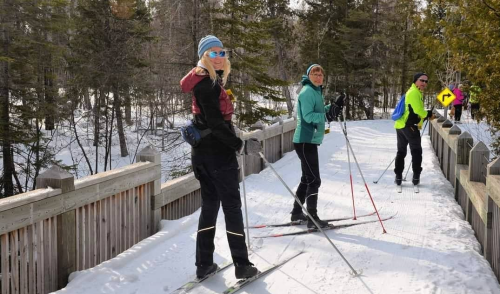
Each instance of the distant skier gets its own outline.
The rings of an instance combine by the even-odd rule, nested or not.
[[[471,118],[474,119],[476,118],[479,111],[480,107],[480,105],[477,96],[481,93],[481,89],[479,86],[475,85],[473,85],[470,89],[470,97],[469,101],[470,105]]]
[[[453,101],[453,106],[455,109],[454,116],[454,120],[456,123],[460,123],[462,112],[464,102],[463,85],[459,83],[459,86],[453,89],[453,94],[457,97]]]
[[[421,135],[419,130],[426,119],[433,119],[432,111],[424,109],[423,97],[422,93],[428,84],[428,76],[424,73],[418,73],[414,75],[413,82],[410,88],[406,93],[405,98],[405,112],[401,118],[395,121],[395,127],[397,135],[397,153],[395,161],[395,183],[400,186],[402,182],[402,174],[404,170],[404,160],[407,154],[407,146],[410,145],[410,149],[412,160],[413,177],[412,181],[414,185],[420,184],[420,175],[422,171],[422,156]]]

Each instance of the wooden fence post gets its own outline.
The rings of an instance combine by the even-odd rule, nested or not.
[[[459,137],[457,139],[457,146],[456,151],[457,149],[457,164],[463,164],[467,165],[469,162],[469,152],[472,148],[473,140],[472,136],[466,131],[462,133],[461,133]]]
[[[457,125],[453,125],[448,132],[449,136],[449,140],[448,141],[450,145],[447,145],[444,151],[443,164],[442,169],[445,176],[455,188],[456,183],[455,179],[456,175],[455,171],[456,165],[456,153],[454,153],[454,146],[450,146],[454,141],[452,136],[456,136],[460,135],[462,131]]]
[[[490,152],[487,146],[480,140],[472,149],[470,152],[469,165],[469,181],[482,182],[486,184],[486,179],[487,173],[486,169],[487,163],[489,159]]]
[[[69,275],[76,270],[76,217],[75,210],[71,210],[57,216],[57,285],[60,290],[67,285]],[[63,194],[75,190],[74,181],[74,176],[58,166],[53,166],[39,175],[36,179],[36,189],[41,189],[49,187],[61,189]]]
[[[488,192],[487,188],[486,198],[487,212],[487,222],[485,231],[484,250],[484,255],[487,261],[492,265],[492,250],[500,251],[500,248],[492,248],[493,244],[493,224],[500,225],[499,220],[494,218],[493,211],[495,207],[499,205],[500,201],[500,195],[496,195],[494,196]],[[497,159],[488,164],[487,171],[487,176],[489,177],[493,175],[500,175],[500,158]],[[495,196],[495,200],[491,198]]]
[[[280,140],[281,140],[280,147],[280,158],[283,158],[285,152],[284,151],[284,126],[283,128],[284,123],[283,120],[280,120],[279,123],[282,127],[281,129]]]
[[[449,120],[445,120],[442,125],[442,128],[451,128],[453,125],[453,123]]]
[[[451,135],[460,135],[462,131],[461,130],[457,125],[453,125],[450,130],[449,133]]]
[[[151,195],[148,195],[150,206],[151,213],[149,229],[149,234],[152,235],[158,231],[161,218],[161,208],[154,209],[155,197],[161,197],[161,168],[159,171],[158,179],[154,180],[151,191]],[[147,146],[138,153],[136,158],[136,162],[150,162],[161,166],[161,155],[156,149],[151,146]]]

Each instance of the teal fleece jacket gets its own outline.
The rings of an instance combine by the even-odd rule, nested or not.
[[[297,126],[293,138],[293,143],[302,143],[321,144],[324,136],[326,118],[324,113],[329,110],[330,105],[325,106],[321,88],[316,86],[310,81],[308,77],[304,75],[302,79],[303,87],[298,97],[297,108]]]

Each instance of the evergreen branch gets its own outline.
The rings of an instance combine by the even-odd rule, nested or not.
[[[500,12],[493,7],[489,4],[485,1],[487,0],[482,0],[483,4],[489,8],[489,9],[493,11],[498,18],[500,18]]]

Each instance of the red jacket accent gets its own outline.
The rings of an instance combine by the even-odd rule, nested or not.
[[[183,93],[192,92],[195,86],[202,80],[209,77],[208,73],[202,74],[197,74],[196,71],[197,68],[195,66],[188,74],[182,78],[180,82],[181,88]],[[221,89],[219,97],[220,110],[223,116],[225,121],[231,121],[232,115],[234,113],[234,109],[231,101],[221,83],[218,83]],[[196,102],[196,98],[193,93],[192,98],[192,114],[196,115],[201,113],[200,109]]]

